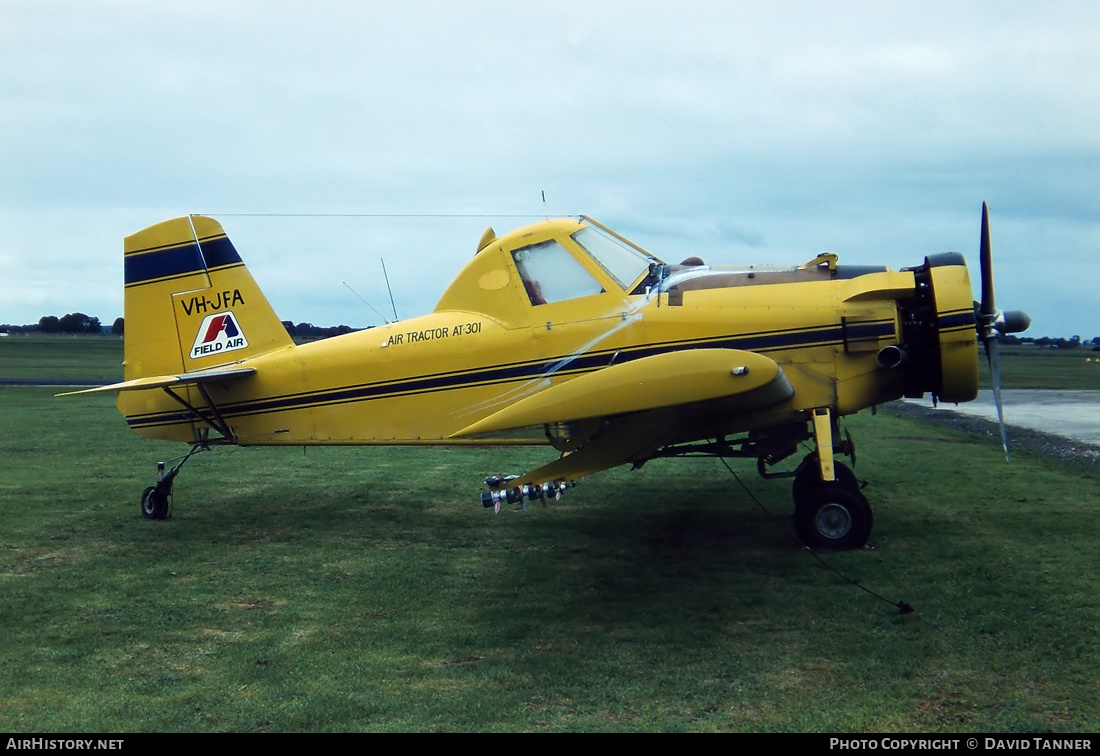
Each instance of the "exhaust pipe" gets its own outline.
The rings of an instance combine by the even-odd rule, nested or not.
[[[889,345],[879,351],[876,360],[878,367],[885,369],[894,369],[902,365],[907,360],[907,354],[899,345]]]

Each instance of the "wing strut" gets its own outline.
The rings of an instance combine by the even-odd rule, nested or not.
[[[164,392],[188,410],[195,418],[206,423],[215,429],[222,435],[225,442],[237,444],[237,436],[228,425],[203,384],[199,383],[197,387],[212,411],[213,417],[209,416],[176,393],[169,387],[163,387]]]

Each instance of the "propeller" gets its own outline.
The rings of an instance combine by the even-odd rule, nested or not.
[[[1003,312],[996,308],[994,291],[988,205],[983,201],[980,250],[981,300],[977,305],[976,317],[978,336],[984,344],[991,374],[992,383],[1006,461],[1010,459],[1006,427],[1004,422],[998,336],[1027,330],[1032,321],[1026,312],[1018,310]]]

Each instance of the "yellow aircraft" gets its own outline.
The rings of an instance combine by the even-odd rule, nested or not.
[[[189,452],[142,494],[144,517],[165,518],[174,477],[190,456],[213,445],[549,444],[560,457],[519,477],[489,478],[482,502],[487,508],[557,497],[578,478],[618,465],[687,454],[755,458],[764,477],[794,476],[795,526],[806,544],[839,548],[862,547],[872,528],[872,512],[851,470],[833,456],[856,457],[851,437],[838,427],[840,417],[906,396],[961,403],[976,398],[978,383],[977,340],[984,340],[999,385],[995,335],[1028,327],[1025,313],[1002,314],[994,307],[987,211],[983,205],[981,304],[973,302],[965,260],[957,253],[932,255],[913,268],[845,266],[827,252],[798,267],[717,268],[693,257],[673,266],[588,217],[546,220],[501,236],[487,229],[471,259],[427,316],[295,346],[218,221],[202,216],[176,217],[125,238],[125,381],[89,391],[120,391],[118,407],[136,434],[192,444]],[[768,472],[807,441],[816,448],[792,473]]]

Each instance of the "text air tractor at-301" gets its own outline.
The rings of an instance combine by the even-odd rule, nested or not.
[[[855,457],[852,439],[837,426],[841,416],[902,397],[933,396],[948,403],[973,400],[978,390],[978,340],[984,341],[998,389],[997,334],[1026,329],[1025,313],[1001,313],[994,306],[988,222],[983,206],[981,303],[974,303],[965,261],[958,253],[931,255],[912,268],[844,266],[830,253],[795,267],[717,268],[694,258],[670,265],[588,217],[543,221],[498,238],[488,229],[475,254],[427,316],[295,346],[218,222],[203,216],[173,218],[125,239],[125,381],[91,391],[119,391],[119,409],[135,433],[192,444],[190,455],[212,445],[548,444],[561,456],[524,475],[487,480],[486,507],[559,496],[575,479],[618,465],[687,454],[754,458],[765,477],[780,477],[770,469],[810,441],[815,447],[794,472],[795,522],[806,543],[841,548],[862,546],[871,532],[872,512],[851,470],[833,457]],[[164,518],[179,462],[141,496],[145,517]]]

